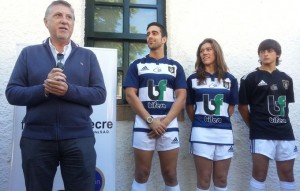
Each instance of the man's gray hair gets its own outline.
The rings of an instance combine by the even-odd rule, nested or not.
[[[57,1],[53,1],[47,8],[45,14],[45,18],[47,18],[49,14],[52,7],[56,5],[63,5],[69,8],[70,8],[71,12],[72,12],[74,20],[75,20],[75,17],[74,10],[71,4],[68,2],[64,0],[55,0]]]

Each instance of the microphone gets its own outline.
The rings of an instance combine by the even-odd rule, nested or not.
[[[63,65],[62,61],[64,58],[64,54],[58,53],[57,55],[57,59],[58,61],[56,65],[56,68],[59,68],[63,70],[64,68],[64,63]]]

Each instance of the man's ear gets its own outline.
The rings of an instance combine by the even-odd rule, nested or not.
[[[165,43],[167,42],[167,37],[165,36],[166,37],[162,37],[162,42]]]
[[[48,22],[46,18],[44,18],[44,23],[47,28],[48,28]]]

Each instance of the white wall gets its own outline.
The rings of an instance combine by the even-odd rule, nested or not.
[[[212,0],[208,1],[200,0],[167,0],[167,28],[169,33],[168,48],[168,56],[179,61],[184,66],[187,76],[191,74],[194,69],[195,56],[198,45],[204,38],[211,37],[216,39],[222,46],[226,60],[231,72],[239,79],[246,73],[258,66],[257,48],[259,43],[266,38],[275,38],[282,46],[282,62],[279,68],[287,72],[294,80],[294,87],[296,103],[290,105],[290,115],[299,148],[300,123],[297,114],[300,110],[300,87],[296,85],[300,82],[300,72],[296,68],[300,58],[300,27],[298,19],[300,17],[299,6],[296,0],[251,0],[247,1],[233,0]],[[11,155],[13,107],[8,104],[4,94],[5,88],[16,59],[16,44],[20,43],[31,44],[40,43],[49,35],[43,24],[44,11],[51,0],[38,1],[34,0],[18,1],[0,1],[0,62],[0,117],[0,190],[8,190],[8,179]],[[246,191],[251,174],[251,157],[248,151],[248,132],[237,111],[233,117],[236,151],[230,170],[229,179],[229,187],[231,191]],[[133,158],[131,146],[131,135],[132,121],[127,121],[117,122],[117,176],[116,191],[129,191],[134,171]],[[192,158],[188,151],[188,142],[190,122],[187,120],[180,123],[182,127],[180,132],[181,148],[178,165],[178,177],[183,191],[193,191],[196,184],[196,177]],[[84,15],[85,5],[83,0],[69,0],[75,9],[76,19],[73,40],[83,47],[84,41]],[[154,156],[152,173],[149,180],[149,191],[163,191],[163,183],[160,173],[157,155]],[[274,162],[271,162],[267,183],[268,191],[274,191],[279,190]],[[299,157],[295,164],[295,180],[300,179]],[[300,182],[297,180],[297,188],[300,189]]]

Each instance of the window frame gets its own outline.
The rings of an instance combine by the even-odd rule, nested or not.
[[[146,43],[146,28],[145,30],[145,34],[138,34],[130,33],[130,8],[149,8],[157,10],[157,22],[158,22],[166,26],[166,0],[157,0],[157,5],[135,4],[131,4],[129,0],[123,0],[123,3],[98,2],[94,0],[86,0],[85,19],[86,17],[85,28],[85,36],[84,40],[85,46],[94,47],[95,41],[105,41],[112,42],[110,41],[118,42],[122,43],[123,47],[123,51],[122,66],[117,68],[117,72],[123,72],[122,79],[122,83],[124,83],[125,78],[129,65],[129,43]],[[105,32],[94,32],[94,21],[95,7],[100,6],[123,7],[123,33]],[[127,104],[126,99],[125,101],[124,91],[122,91],[122,98],[117,100],[117,105],[123,104]]]

